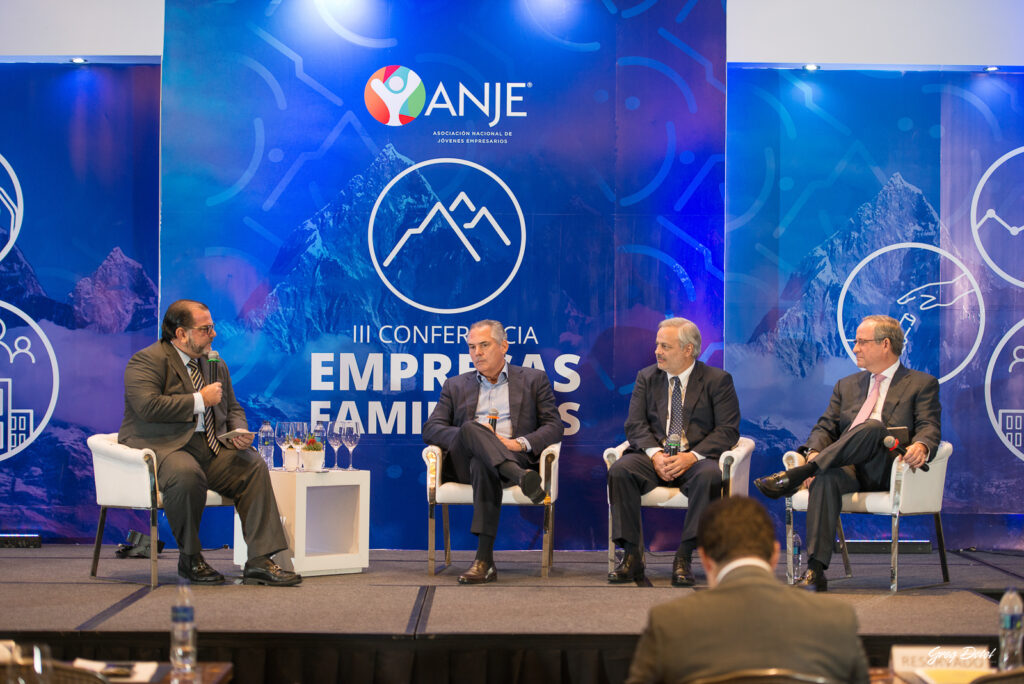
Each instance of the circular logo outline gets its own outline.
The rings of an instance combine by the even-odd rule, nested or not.
[[[939,385],[955,376],[966,367],[976,354],[981,344],[985,326],[985,308],[979,285],[973,275],[959,259],[950,253],[940,248],[923,243],[905,242],[886,246],[876,250],[860,261],[849,274],[840,292],[837,307],[837,326],[840,338],[849,357],[855,361],[855,355],[846,338],[843,321],[844,302],[851,283],[855,277],[870,261],[884,253],[898,249],[919,248],[931,251],[949,259],[965,273],[971,282],[979,307],[979,328],[973,347],[965,358],[954,370],[938,379]]]
[[[53,389],[51,399],[44,416],[37,424],[35,428],[28,438],[12,450],[0,454],[0,462],[12,457],[34,442],[39,436],[47,425],[55,409],[59,393],[59,370],[55,353],[48,339],[38,324],[20,309],[0,299],[0,308],[8,310],[20,316],[33,329],[45,346],[50,360],[52,371]]]
[[[498,175],[481,165],[467,160],[454,158],[436,158],[414,164],[398,174],[383,188],[376,201],[371,212],[368,224],[368,244],[371,261],[380,279],[398,298],[415,308],[432,313],[445,314],[458,314],[478,308],[491,301],[504,291],[517,274],[522,262],[525,251],[527,235],[524,215],[521,207],[515,195],[504,181]],[[380,265],[375,251],[373,238],[375,218],[381,203],[393,186],[407,175],[419,169],[442,163],[449,163],[467,166],[483,173],[496,182],[506,193],[514,205],[519,220],[521,237],[519,253],[515,264],[505,281],[490,295],[474,303],[456,308],[441,308],[419,303],[402,293],[385,275]]]
[[[1024,454],[1008,441],[1001,428],[995,414],[991,396],[991,382],[996,360],[1001,354],[1006,344],[1024,325],[1024,319],[1022,319],[1001,338],[991,356],[986,370],[984,386],[986,408],[991,425],[1002,443],[1021,460],[1024,461]]]
[[[23,219],[24,207],[24,201],[22,189],[16,173],[11,165],[1,153],[0,156],[0,164],[8,173],[13,182],[15,194],[16,204],[14,208],[14,225],[6,245],[0,251],[0,261],[5,257],[13,247],[16,240],[19,234]]]
[[[1008,152],[998,159],[988,168],[979,181],[972,196],[971,209],[971,218],[972,236],[979,252],[989,267],[1005,280],[1020,287],[1024,287],[1024,281],[1008,274],[994,262],[981,242],[979,231],[980,226],[977,219],[977,208],[982,188],[994,172],[1004,163],[1011,158],[1024,152],[1024,145]]]

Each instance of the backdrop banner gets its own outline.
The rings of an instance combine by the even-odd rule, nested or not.
[[[372,471],[371,547],[424,548],[426,511],[421,431],[445,378],[471,368],[464,338],[471,322],[492,317],[508,325],[510,363],[543,368],[551,379],[565,427],[557,548],[601,548],[608,536],[603,449],[621,441],[629,395],[637,370],[653,362],[655,325],[667,315],[685,315],[702,327],[707,362],[722,364],[725,89],[723,3],[550,3],[531,0],[503,3],[440,0],[412,3],[202,3],[168,0],[163,74],[161,304],[186,296],[208,302],[217,325],[216,342],[253,429],[267,421],[358,418],[367,434],[354,455],[355,466]],[[499,546],[516,548],[540,545],[539,510],[504,510]],[[472,547],[467,510],[456,513],[455,544]],[[665,545],[677,545],[681,517],[673,517]]]
[[[43,64],[0,64],[0,87],[6,106],[0,108],[0,533],[34,533],[47,540],[87,540],[95,534],[98,515],[87,436],[99,432],[115,432],[120,425],[123,403],[123,368],[131,353],[153,339],[157,320],[159,96],[159,66],[82,66]],[[108,538],[122,542],[134,519],[129,514],[110,516]]]
[[[943,438],[953,444],[944,498],[949,546],[1024,547],[1019,531],[1024,470],[1024,292],[1024,260],[1020,260],[1024,208],[1024,124],[1020,114],[1024,78],[994,73],[809,72],[737,68],[729,68],[727,236],[726,367],[734,374],[745,417],[742,431],[757,439],[760,454],[751,477],[779,470],[783,451],[801,445],[827,405],[835,381],[856,370],[851,351],[858,321],[869,313],[886,313],[899,320],[907,339],[903,363],[940,378]],[[856,537],[887,536],[890,523],[882,517],[873,524],[857,520]],[[909,536],[929,538],[930,518],[920,518],[906,530]],[[955,516],[959,514],[1019,514],[1015,517]]]

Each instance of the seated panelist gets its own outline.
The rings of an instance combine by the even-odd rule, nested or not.
[[[451,464],[450,473],[438,473],[472,485],[474,502],[471,532],[479,537],[475,563],[457,580],[462,584],[477,584],[496,581],[497,574],[493,558],[493,549],[498,527],[503,483],[517,484],[534,503],[542,503],[545,495],[538,469],[539,455],[549,446],[561,440],[563,427],[549,379],[542,371],[508,364],[505,358],[508,346],[504,326],[496,320],[484,320],[471,325],[467,338],[468,348],[475,370],[446,379],[439,400],[422,430],[425,443],[441,447],[447,454],[446,465]]]
[[[695,548],[699,520],[706,506],[721,494],[722,481],[718,457],[738,442],[740,414],[738,401],[730,374],[697,360],[701,349],[701,335],[697,326],[685,318],[672,318],[660,322],[656,337],[655,364],[644,368],[637,374],[624,429],[630,445],[623,456],[607,472],[612,521],[612,540],[624,550],[622,560],[608,576],[609,583],[621,583],[643,579],[645,571],[641,549],[641,497],[658,486],[677,486],[688,497],[688,507],[680,543],[673,563],[672,584],[676,586],[692,586],[695,582],[691,567],[691,556]],[[669,443],[669,435],[681,437],[679,449]]]
[[[179,548],[178,575],[194,583],[213,584],[224,582],[224,577],[204,561],[198,530],[205,506],[208,488],[234,500],[249,555],[243,570],[243,583],[286,586],[301,583],[301,576],[278,567],[271,556],[288,547],[266,465],[252,447],[252,434],[222,440],[217,437],[235,429],[248,429],[245,414],[235,397],[228,368],[218,359],[210,361],[211,345],[216,333],[209,308],[201,302],[183,299],[170,304],[162,322],[161,339],[133,355],[125,370],[125,408],[117,441],[135,448],[150,448],[156,453],[158,482],[166,516]]]

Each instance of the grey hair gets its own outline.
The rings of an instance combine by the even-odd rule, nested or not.
[[[675,317],[661,321],[658,326],[659,330],[663,328],[672,327],[678,329],[678,339],[683,347],[688,344],[694,345],[694,356],[698,356],[701,350],[702,339],[700,331],[696,324],[689,320],[681,317]]]
[[[874,338],[877,343],[887,338],[890,342],[893,352],[897,357],[901,355],[904,345],[904,335],[897,320],[887,315],[868,315],[863,318],[861,322],[864,323],[871,322],[875,324],[874,333]]]
[[[507,339],[507,335],[504,327],[502,323],[498,321],[490,319],[485,319],[472,324],[470,327],[471,330],[481,327],[491,327],[492,336],[499,344],[504,343]]]

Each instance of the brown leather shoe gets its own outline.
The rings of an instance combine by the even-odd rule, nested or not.
[[[695,585],[695,577],[692,571],[690,560],[678,556],[674,558],[671,582],[672,586],[685,587],[691,587]]]
[[[208,565],[201,553],[193,555],[180,553],[178,564],[178,575],[183,578],[187,579],[194,584],[219,584],[225,581],[224,576]]]
[[[243,569],[243,584],[249,585],[288,586],[298,585],[302,580],[301,575],[283,569],[267,556],[263,556],[248,560]]]
[[[458,581],[461,584],[481,584],[496,581],[497,577],[497,573],[494,564],[479,560],[475,560],[469,570],[459,576]]]
[[[827,580],[823,571],[808,569],[803,576],[796,580],[795,586],[819,592],[827,592]]]
[[[800,488],[804,480],[794,477],[787,471],[780,471],[771,475],[759,478],[754,481],[755,486],[762,494],[771,499],[786,498],[793,496]]]

